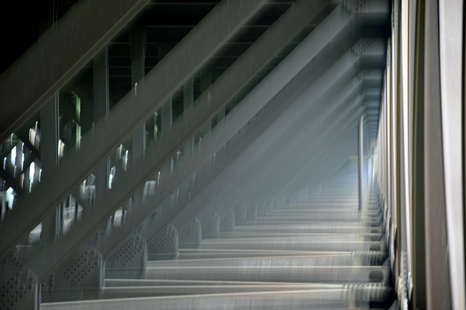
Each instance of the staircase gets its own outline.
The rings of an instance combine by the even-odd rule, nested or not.
[[[217,239],[204,239],[198,248],[180,248],[178,258],[174,260],[149,260],[143,279],[107,279],[98,300],[55,303],[42,303],[41,309],[256,309],[387,309],[393,297],[390,268],[387,262],[387,250],[384,236],[382,211],[378,205],[376,194],[370,190],[365,196],[364,210],[358,212],[357,164],[353,161],[322,186],[300,195],[290,202],[274,208],[257,208],[248,214],[248,219],[245,224],[235,226],[233,231],[221,232]]]

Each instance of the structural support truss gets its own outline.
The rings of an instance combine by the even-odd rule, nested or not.
[[[49,174],[48,179],[44,179],[30,195],[23,197],[16,208],[10,213],[8,222],[0,227],[0,234],[7,233],[12,237],[0,245],[0,258],[4,257],[13,247],[35,227],[62,201],[67,197],[78,184],[102,163],[111,153],[114,149],[124,141],[138,128],[191,77],[262,7],[266,4],[268,0],[252,0],[245,3],[229,0],[224,0],[211,11],[202,22],[198,25],[153,69],[137,87],[137,91],[129,92],[113,110],[109,118],[101,121],[96,125],[93,131],[83,138],[80,149],[73,149],[62,160],[58,169]],[[176,63],[183,66],[174,72],[171,66]],[[153,85],[157,85],[161,91],[153,93]],[[206,37],[211,38],[204,43]],[[24,218],[25,213],[30,215]]]
[[[82,0],[75,4],[66,15],[59,21],[57,26],[49,29],[22,57],[0,76],[0,101],[2,105],[2,112],[0,116],[0,141],[4,141],[10,134],[18,130],[22,124],[38,112],[48,99],[70,80],[79,70],[95,56],[97,52],[129,22],[150,0]],[[86,32],[86,36],[81,35]]]

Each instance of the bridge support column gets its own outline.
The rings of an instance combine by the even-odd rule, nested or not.
[[[362,115],[359,121],[359,131],[358,135],[359,139],[358,152],[358,161],[359,191],[359,210],[360,212],[363,208],[363,162],[364,158],[363,147],[364,140],[363,142],[364,120]]]
[[[194,97],[194,79],[190,78],[185,84],[183,87],[183,113],[186,113],[187,110],[192,111],[193,107]],[[188,144],[187,142],[184,149],[184,154],[191,154],[194,147],[194,137],[190,137]]]
[[[138,85],[144,79],[145,73],[145,62],[146,40],[147,31],[145,27],[141,26],[137,26],[130,31],[131,62],[131,79],[133,88],[132,90],[137,97]],[[132,138],[132,157],[133,163],[138,158],[144,154],[146,144],[145,131],[145,125],[142,125],[134,134]]]
[[[109,66],[108,45],[93,59],[93,64],[94,110],[94,127],[99,120],[108,118],[110,106],[109,99]],[[110,162],[108,157],[95,171],[95,196],[90,199],[92,204],[95,197],[104,194],[108,189],[109,184]],[[102,225],[99,231],[100,234],[104,234],[109,230],[111,223],[111,219],[108,219],[106,223]]]
[[[105,46],[103,50],[95,57],[93,63],[94,109],[94,124],[96,124],[99,120],[108,118],[109,112],[109,68],[108,46]],[[105,192],[108,188],[108,181],[110,169],[110,163],[108,158],[96,170],[95,174],[96,178],[95,183],[95,196]]]
[[[211,89],[209,89],[209,88],[212,83],[213,79],[213,74],[212,69],[207,69],[205,68],[201,70],[200,77],[200,81],[201,93],[202,93],[206,91],[208,92],[208,97],[210,97]],[[201,140],[210,134],[212,124],[211,120],[208,120],[201,129],[201,134],[200,138]]]
[[[129,35],[131,56],[131,75],[132,91],[137,98],[138,95],[138,84],[141,85],[144,79],[145,73],[145,59],[147,30],[145,26],[136,26],[130,31]],[[132,149],[131,154],[133,164],[142,158],[146,148],[146,135],[145,122],[136,130],[132,137]],[[139,190],[134,193],[133,198],[137,200],[142,199],[143,195],[143,191]],[[125,208],[123,216],[129,211],[130,205],[129,208]]]
[[[46,178],[49,173],[58,167],[58,160],[59,124],[59,94],[57,91],[40,111],[41,135],[42,136],[40,148],[41,158],[41,167],[43,171],[43,177]],[[60,233],[61,223],[61,217],[60,215],[61,207],[59,206],[49,215],[42,221],[41,243],[44,244],[47,242],[54,241]]]

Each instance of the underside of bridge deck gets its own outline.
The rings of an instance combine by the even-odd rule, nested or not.
[[[0,309],[10,309],[393,309],[460,308],[464,301],[464,214],[457,202],[462,202],[463,150],[462,113],[461,105],[446,104],[462,97],[463,88],[452,82],[464,79],[462,68],[447,61],[462,60],[453,43],[442,40],[454,24],[463,28],[463,18],[445,21],[455,6],[440,6],[414,1],[362,0],[51,0],[37,6],[33,21],[35,36],[23,34],[25,44],[16,47],[17,55],[5,60],[0,77],[1,206],[0,221]],[[434,283],[443,283],[433,296]]]

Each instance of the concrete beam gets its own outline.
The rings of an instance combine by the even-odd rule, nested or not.
[[[60,169],[53,171],[47,180],[43,180],[31,194],[23,197],[19,203],[21,206],[12,211],[0,228],[0,234],[10,236],[0,246],[0,259],[7,255],[13,247],[46,217],[63,199],[69,195],[78,184],[93,171],[113,152],[116,147],[128,138],[178,89],[204,65],[231,37],[237,33],[246,22],[266,4],[268,0],[252,0],[244,3],[231,0],[223,0],[165,57],[158,64],[146,77],[139,87],[136,95],[133,91],[124,97],[120,103],[115,107],[107,120],[99,122],[94,128],[93,132],[88,133],[83,139],[79,151],[75,148],[69,151],[60,164]],[[182,68],[176,71],[171,70],[174,63],[183,64]],[[153,92],[153,84],[159,85],[160,92]],[[84,233],[85,237],[91,236],[92,231]],[[45,263],[36,266],[44,266],[49,265],[50,261]],[[109,216],[111,212],[104,211],[105,217]],[[11,115],[7,119],[19,119]],[[208,42],[202,39],[209,36]],[[30,215],[25,219],[24,214]],[[2,86],[9,85],[2,82]],[[103,222],[98,215],[99,222]],[[16,102],[18,97],[13,97]],[[138,109],[133,108],[138,105]]]
[[[56,27],[51,28],[16,62],[0,76],[0,102],[2,102],[2,113],[0,117],[0,141],[5,140],[7,136],[19,129],[21,125],[38,112],[48,99],[63,86],[115,35],[150,1],[148,0],[83,0],[73,6],[63,18],[59,20]]]

